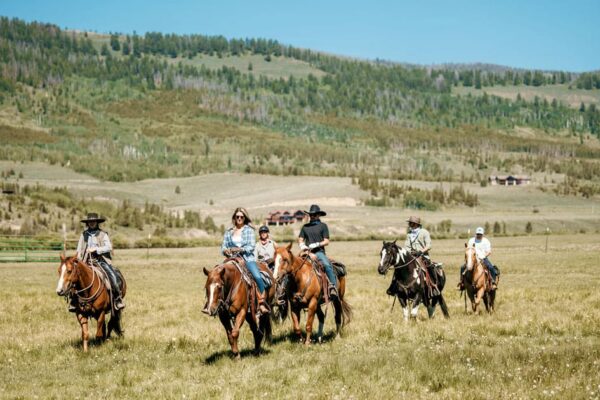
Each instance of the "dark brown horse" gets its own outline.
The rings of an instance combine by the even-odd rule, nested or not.
[[[218,316],[225,329],[234,357],[241,358],[238,346],[238,340],[241,327],[246,319],[251,329],[254,337],[255,345],[254,353],[258,355],[263,338],[270,342],[272,331],[270,315],[261,315],[257,322],[255,318],[257,310],[257,295],[255,291],[255,284],[250,285],[245,279],[253,280],[252,276],[248,274],[248,278],[244,278],[240,270],[245,267],[241,258],[239,259],[230,259],[210,270],[203,268],[207,280],[205,286],[207,300],[203,312],[211,316]],[[266,301],[271,304],[275,294],[275,284],[267,289]],[[272,278],[272,273],[264,263],[259,263],[260,271],[266,271]]]
[[[274,276],[279,283],[285,275],[289,275],[292,290],[288,291],[291,307],[294,333],[302,340],[300,324],[300,311],[307,308],[306,337],[304,341],[305,345],[310,345],[315,313],[319,321],[317,340],[322,341],[325,315],[321,307],[324,301],[323,292],[323,282],[315,267],[308,256],[294,256],[291,251],[292,243],[285,247],[277,247],[275,254],[275,261]],[[340,334],[344,325],[350,322],[352,315],[351,306],[344,300],[345,288],[345,276],[338,276],[339,285],[337,298],[331,299],[335,309],[336,337]]]
[[[491,314],[494,310],[495,292],[492,288],[489,272],[482,262],[477,256],[475,246],[470,247],[465,243],[465,263],[464,284],[467,295],[470,300],[473,313],[480,313],[479,306],[482,299],[486,309]],[[466,311],[466,297],[465,299],[465,313]]]
[[[384,241],[380,254],[380,261],[378,267],[378,272],[384,276],[390,268],[395,272],[393,277],[396,287],[396,294],[403,309],[403,317],[406,322],[409,318],[409,312],[411,318],[416,319],[418,312],[419,306],[422,302],[427,307],[429,318],[434,317],[435,306],[439,304],[445,318],[449,318],[449,312],[442,293],[446,280],[444,270],[430,267],[430,275],[435,281],[438,291],[439,292],[435,293],[429,289],[425,280],[424,266],[419,264],[418,258],[412,255],[409,251],[398,246],[395,241],[391,242]]]
[[[80,261],[75,257],[65,257],[61,254],[61,263],[58,269],[59,280],[57,285],[56,292],[59,296],[71,296],[76,298],[76,316],[82,331],[83,350],[87,352],[89,339],[88,320],[91,317],[97,320],[96,340],[102,341],[108,338],[113,330],[120,336],[122,332],[120,320],[120,311],[114,311],[112,307],[109,292],[103,281],[99,267],[94,268]],[[126,290],[126,282],[122,276],[122,283],[121,294],[125,298]],[[107,314],[112,314],[108,324],[108,332],[106,331],[105,318]]]

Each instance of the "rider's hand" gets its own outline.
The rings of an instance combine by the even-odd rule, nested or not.
[[[230,257],[231,255],[231,250],[229,249],[225,249],[223,252],[223,253],[226,257]]]
[[[89,248],[88,251],[90,253],[95,253],[97,252],[97,248],[93,247],[94,248]]]

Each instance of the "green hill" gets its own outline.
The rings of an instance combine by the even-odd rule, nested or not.
[[[446,182],[484,184],[490,173],[517,173],[558,176],[556,193],[588,197],[600,194],[600,117],[597,73],[573,74],[566,71],[536,71],[495,68],[486,65],[423,67],[353,59],[287,46],[270,39],[228,39],[221,36],[146,34],[142,36],[64,31],[55,26],[0,17],[0,160],[59,165],[104,181],[129,182],[160,178],[182,178],[215,173],[230,173],[295,176],[349,177],[371,181],[369,204],[385,206],[408,204],[406,189],[380,185],[384,180]],[[414,194],[423,197],[415,205],[434,197],[433,192]]]

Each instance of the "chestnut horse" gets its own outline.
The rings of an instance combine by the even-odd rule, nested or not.
[[[288,297],[291,307],[294,333],[302,340],[300,324],[300,311],[307,308],[306,337],[303,344],[310,345],[315,313],[319,321],[319,326],[317,336],[318,341],[322,342],[325,314],[320,306],[324,303],[323,292],[323,284],[308,256],[294,256],[291,251],[292,243],[287,246],[276,248],[274,275],[279,284],[285,275],[290,275],[289,283],[292,287]],[[344,300],[345,288],[345,276],[338,276],[338,297],[331,300],[334,306],[336,326],[336,338],[340,335],[343,326],[351,321],[352,313],[351,306]],[[326,273],[322,270],[321,274]]]
[[[494,309],[495,290],[492,290],[489,278],[489,273],[481,260],[477,256],[475,246],[469,247],[465,243],[465,261],[464,286],[471,303],[473,313],[477,313],[482,299],[488,313],[492,313]],[[465,312],[466,310],[466,297],[465,299]]]
[[[76,300],[76,316],[82,331],[83,351],[88,352],[88,339],[89,341],[88,320],[91,317],[97,320],[96,340],[103,341],[108,338],[113,330],[121,337],[122,331],[120,320],[121,312],[112,310],[109,292],[98,272],[100,268],[96,269],[80,261],[75,257],[65,257],[61,254],[61,263],[58,269],[59,280],[57,285],[56,292],[59,296],[74,296]],[[121,276],[122,285],[121,292],[124,298],[126,293],[126,280]],[[108,332],[106,331],[105,320],[106,314],[112,314],[108,324]]]
[[[205,286],[207,301],[202,312],[210,316],[218,316],[225,329],[232,352],[235,358],[241,358],[238,346],[238,340],[241,327],[246,319],[251,329],[254,337],[255,345],[254,353],[258,355],[263,338],[270,342],[272,331],[270,315],[260,315],[258,322],[255,318],[257,310],[257,294],[250,291],[254,290],[255,284],[251,286],[247,284],[239,268],[244,268],[242,258],[239,259],[229,259],[210,270],[203,268],[203,272],[208,277]],[[267,289],[266,303],[271,304],[275,294],[275,284]],[[272,278],[272,274],[265,263],[258,263],[260,270],[268,273]],[[252,280],[252,276],[248,273],[248,278]]]

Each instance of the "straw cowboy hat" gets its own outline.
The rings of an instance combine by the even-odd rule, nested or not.
[[[312,206],[311,204],[309,211],[303,211],[307,214],[312,215],[326,216],[327,215],[326,212],[322,211],[318,205],[314,204]]]
[[[415,216],[410,216],[408,220],[405,222],[414,223],[418,225],[421,226],[421,219],[419,217]]]
[[[96,213],[88,213],[87,216],[88,217],[81,220],[82,223],[86,223],[95,221],[98,223],[100,223],[105,222],[105,218],[99,217],[100,216]]]

